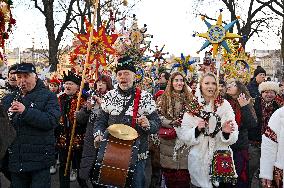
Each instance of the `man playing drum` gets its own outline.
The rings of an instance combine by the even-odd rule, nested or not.
[[[155,103],[151,94],[143,90],[141,91],[134,86],[136,69],[134,65],[136,63],[130,57],[126,56],[119,59],[116,69],[116,75],[118,83],[117,88],[110,91],[104,96],[101,104],[102,110],[95,123],[94,128],[94,132],[95,142],[99,142],[102,141],[105,131],[111,124],[123,124],[134,127],[139,136],[140,143],[138,146],[138,154],[132,182],[132,187],[139,188],[145,187],[145,170],[146,160],[148,156],[148,135],[157,133],[160,125],[160,120],[157,112]],[[137,118],[133,120],[133,114],[137,114]],[[140,102],[135,103],[135,100]]]

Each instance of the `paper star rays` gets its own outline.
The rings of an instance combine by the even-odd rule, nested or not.
[[[97,32],[94,28],[93,32],[94,34],[92,39],[92,43],[89,62],[91,65],[95,60],[99,64],[103,66],[106,66],[106,54],[114,54],[115,50],[112,46],[116,40],[118,36],[117,34],[106,35],[106,30],[104,26],[104,25],[100,26]],[[86,19],[85,22],[87,30],[87,34],[78,34],[77,37],[79,40],[81,44],[75,48],[74,53],[77,55],[85,55],[87,54],[88,42],[91,30],[91,25]]]
[[[212,25],[207,21],[206,21],[204,16],[201,17],[201,18],[205,23],[208,29],[209,30],[205,33],[201,33],[196,35],[207,39],[203,45],[197,53],[198,53],[207,47],[211,44],[212,44],[213,48],[213,57],[215,58],[219,49],[220,45],[223,47],[230,53],[231,51],[226,41],[226,39],[242,38],[241,37],[241,36],[237,34],[231,33],[229,31],[234,25],[238,20],[235,20],[228,24],[223,27],[222,24],[222,15],[220,11],[220,14],[216,23],[216,25]],[[236,18],[239,19],[239,17]]]
[[[196,62],[193,60],[191,62],[190,57],[191,57],[190,55],[184,56],[182,52],[180,58],[174,58],[174,61],[178,62],[176,63],[172,66],[172,67],[171,71],[176,68],[178,68],[178,71],[183,72],[186,76],[187,74],[189,69],[190,72],[194,72],[195,68],[194,70],[193,64]]]

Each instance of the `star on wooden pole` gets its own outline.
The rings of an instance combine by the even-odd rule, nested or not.
[[[204,16],[201,17],[201,18],[205,23],[208,29],[209,30],[205,33],[201,33],[196,35],[207,39],[200,49],[200,50],[196,52],[198,53],[207,47],[211,44],[212,44],[213,48],[213,57],[215,58],[219,49],[220,45],[222,46],[230,53],[231,51],[226,41],[226,39],[242,38],[240,37],[243,37],[237,34],[231,33],[229,31],[234,25],[238,20],[240,18],[238,15],[237,19],[228,24],[224,26],[222,26],[222,15],[220,10],[220,14],[215,25],[211,25],[208,21],[206,21]]]

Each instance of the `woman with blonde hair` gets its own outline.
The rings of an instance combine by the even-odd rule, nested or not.
[[[180,121],[186,109],[186,105],[192,100],[193,96],[188,90],[188,86],[186,84],[185,77],[179,72],[174,72],[171,76],[168,82],[167,86],[163,95],[158,98],[158,107],[162,124],[159,132],[160,138],[160,162],[162,169],[162,174],[165,180],[165,184],[167,188],[190,188],[190,176],[187,169],[187,162],[188,148],[175,148],[176,142],[178,142],[175,132],[174,127],[180,125]]]
[[[175,128],[178,138],[190,147],[188,158],[188,168],[193,186],[196,187],[204,187],[208,188],[215,187],[226,187],[236,182],[237,175],[236,174],[232,157],[232,152],[229,146],[235,143],[238,138],[238,128],[235,119],[234,111],[232,109],[229,103],[218,94],[218,81],[215,75],[211,73],[205,73],[200,80],[200,88],[197,88],[196,93],[197,98],[192,101],[188,104],[189,108],[187,112],[185,113],[180,127]]]

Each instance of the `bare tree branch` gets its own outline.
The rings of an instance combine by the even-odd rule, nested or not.
[[[72,8],[74,3],[75,3],[76,0],[71,0],[69,5],[68,10],[66,14],[65,21],[60,29],[56,38],[56,40],[58,43],[58,45],[60,41],[62,36],[63,36],[64,31],[67,27],[72,21],[71,19],[70,21],[70,16],[71,18],[73,8]]]
[[[35,5],[35,9],[36,7],[41,13],[45,15],[45,13],[42,8],[38,5],[38,1],[36,0],[31,0],[34,1]]]

